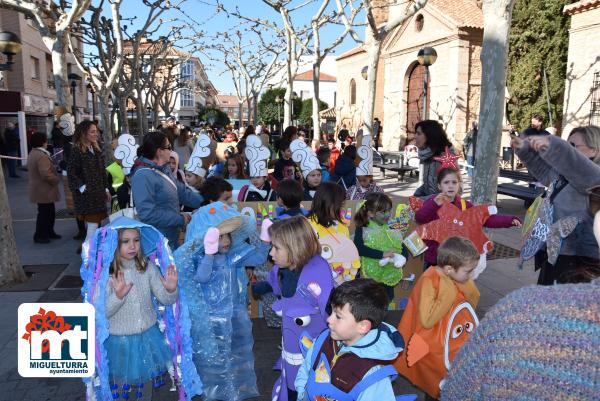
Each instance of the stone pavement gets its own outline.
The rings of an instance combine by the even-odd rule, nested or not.
[[[48,244],[35,244],[32,239],[35,228],[36,206],[28,202],[27,189],[27,171],[20,171],[21,179],[6,178],[9,199],[18,249],[23,265],[47,265],[40,268],[48,270],[49,285],[44,288],[32,288],[28,282],[10,293],[0,289],[0,386],[0,400],[39,401],[75,401],[84,399],[84,387],[79,379],[25,379],[20,377],[17,371],[17,308],[21,303],[42,301],[55,302],[66,302],[79,301],[77,283],[80,259],[76,252],[78,242],[71,239],[76,232],[75,220],[65,212],[64,198],[56,204],[57,213],[56,232],[64,237],[60,240],[56,240]],[[480,277],[477,283],[481,293],[481,300],[477,312],[481,316],[502,297],[513,290],[535,283],[536,277],[531,264],[527,264],[523,270],[517,270],[515,258],[489,260],[487,269]],[[255,319],[254,324],[255,354],[255,367],[261,396],[253,400],[270,400],[270,389],[277,375],[271,368],[279,353],[280,334],[278,330],[267,328],[262,319]],[[378,179],[378,184],[382,186],[388,194],[399,196],[410,196],[417,186],[415,178],[408,178],[406,182],[398,182],[392,173],[390,178]],[[491,231],[491,236],[496,243],[503,245],[510,251],[519,248],[520,231],[516,229],[499,229]],[[521,201],[500,196],[498,204],[500,213],[523,215],[525,210]],[[418,393],[420,400],[424,399],[423,393],[413,387],[400,377],[395,384],[397,394],[408,393]],[[153,400],[176,400],[175,396],[165,388],[153,395]],[[393,324],[399,321],[402,312],[391,312],[388,321]],[[464,176],[466,197],[470,190],[468,179]]]

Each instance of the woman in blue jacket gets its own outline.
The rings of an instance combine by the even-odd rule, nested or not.
[[[180,212],[180,204],[193,208],[199,208],[203,200],[201,195],[193,191],[174,177],[169,165],[171,146],[166,134],[159,132],[151,132],[144,137],[144,141],[139,150],[140,155],[134,164],[131,175],[132,189],[133,198],[138,216],[141,222],[154,226],[167,238],[172,249],[176,249],[178,245],[179,230],[191,220],[191,214]]]

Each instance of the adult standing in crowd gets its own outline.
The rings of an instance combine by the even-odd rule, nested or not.
[[[4,133],[4,142],[6,155],[10,157],[7,161],[8,169],[9,173],[9,177],[16,178],[21,178],[16,172],[17,162],[14,158],[19,156],[20,142],[20,138],[19,134],[18,125],[11,122],[9,122],[6,129]]]
[[[600,128],[596,126],[586,126],[573,129],[566,140],[552,135],[537,135],[524,138],[512,136],[511,145],[516,148],[516,153],[533,176],[550,190],[545,201],[552,205],[551,224],[571,216],[577,219],[577,224],[574,230],[559,243],[558,257],[552,265],[548,260],[548,253],[543,247],[535,256],[536,270],[540,269],[538,284],[549,285],[566,282],[568,278],[583,262],[598,261],[599,255],[599,248],[593,233],[593,221],[587,210],[588,205],[587,188],[600,185]]]
[[[188,162],[194,148],[194,145],[191,139],[191,131],[189,127],[184,127],[175,141],[174,150],[179,156],[179,166],[183,169]]]
[[[443,128],[437,121],[431,120],[419,121],[415,126],[415,144],[418,149],[418,155],[422,168],[421,174],[422,184],[413,194],[418,197],[427,197],[439,192],[437,181],[437,172],[441,165],[440,162],[434,159],[444,153],[447,146],[452,153],[456,153]]]
[[[381,123],[379,119],[380,118],[375,118],[373,124],[373,136],[374,146],[375,150],[378,150],[379,146],[380,137],[381,129]]]
[[[539,114],[533,114],[530,127],[526,128],[521,134],[522,137],[526,137],[534,135],[550,135],[550,132],[544,129],[544,117]]]
[[[473,177],[476,147],[477,140],[478,126],[475,120],[472,124],[472,128],[466,135],[463,141],[463,152],[468,165],[473,167],[467,167],[468,176]]]
[[[36,230],[33,239],[35,243],[49,243],[51,239],[59,239],[62,237],[54,231],[55,217],[55,203],[60,199],[60,195],[58,187],[59,181],[59,177],[48,150],[47,152],[48,139],[45,133],[37,132],[32,135],[31,142],[32,149],[28,157],[28,176],[29,180],[28,184],[29,196],[30,201],[37,204],[38,211],[36,223]]]
[[[176,179],[170,167],[171,146],[166,134],[159,132],[152,132],[145,135],[143,143],[138,151],[140,155],[134,164],[131,175],[131,180],[133,199],[140,221],[155,227],[167,238],[172,249],[177,248],[178,242],[179,230],[191,220],[191,214],[180,212],[180,204],[193,208],[199,208],[203,200],[201,195],[193,191],[183,183]]]
[[[87,223],[86,240],[91,237],[103,219],[107,218],[106,204],[111,201],[105,168],[105,161],[100,147],[98,143],[98,133],[96,125],[91,121],[87,120],[78,124],[75,130],[73,144],[67,167],[67,174],[69,182],[69,187],[73,195],[75,217]]]

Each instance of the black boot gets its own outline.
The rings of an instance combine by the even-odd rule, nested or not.
[[[84,240],[86,237],[87,233],[85,225],[85,221],[77,219],[76,220],[78,228],[78,234],[72,238],[75,240]]]

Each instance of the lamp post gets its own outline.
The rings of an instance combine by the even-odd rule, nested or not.
[[[21,41],[19,37],[15,34],[8,31],[0,32],[0,52],[6,56],[6,63],[0,65],[0,71],[11,71],[14,63],[13,56],[21,51]]]
[[[87,88],[89,92],[92,96],[92,120],[95,121],[96,119],[95,97],[95,91],[91,83],[88,83]]]
[[[417,56],[417,60],[419,64],[425,67],[425,71],[423,83],[424,92],[422,111],[423,109],[422,119],[424,120],[428,119],[427,101],[428,93],[429,70],[429,66],[433,65],[437,58],[437,54],[434,48],[430,47],[425,47],[420,49]]]
[[[280,134],[281,134],[282,125],[281,120],[280,112],[281,104],[282,104],[284,100],[281,96],[277,95],[275,99],[275,101],[277,104],[278,118],[278,122]]]
[[[77,120],[76,105],[76,92],[77,82],[81,80],[82,78],[78,74],[74,73],[69,73],[67,77],[70,83],[70,84],[72,91],[72,110],[75,122],[75,123],[79,122]]]
[[[296,125],[293,123],[294,119],[294,101],[299,98],[298,97],[296,93],[297,92],[292,92],[291,99],[291,117],[292,125]]]

